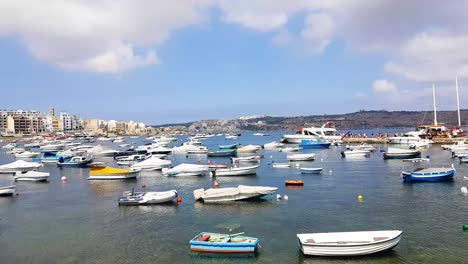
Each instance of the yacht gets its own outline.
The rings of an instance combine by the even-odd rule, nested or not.
[[[315,140],[322,139],[326,141],[341,142],[341,136],[336,135],[336,129],[332,122],[327,122],[320,127],[299,128],[295,134],[287,134],[283,136],[283,140],[288,143],[300,144],[302,140]]]

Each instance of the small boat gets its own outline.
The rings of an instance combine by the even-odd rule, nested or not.
[[[16,143],[10,143],[1,147],[4,149],[6,149],[10,150],[16,147],[17,146]]]
[[[237,158],[232,157],[231,160],[234,163],[258,163],[262,157],[257,155],[257,156],[239,157],[235,157]]]
[[[41,164],[36,162],[30,162],[22,160],[20,160],[7,164],[1,165],[0,168],[0,172],[12,173],[13,172],[19,171],[24,172],[37,169],[38,168],[44,165]]]
[[[208,149],[207,148],[202,146],[198,146],[198,147],[187,150],[187,154],[197,155],[198,154],[206,154],[208,153]]]
[[[225,253],[229,254],[238,253],[244,254],[255,253],[256,250],[259,243],[259,239],[251,237],[243,236],[244,233],[232,234],[224,234],[216,233],[202,232],[189,241],[191,252],[208,253]]]
[[[43,150],[63,150],[65,148],[65,144],[59,143],[57,144],[51,144],[40,146],[40,149]]]
[[[320,174],[322,172],[323,168],[313,168],[301,167],[300,169],[301,173],[306,174]]]
[[[230,144],[228,145],[221,145],[220,144],[219,149],[235,149],[239,146],[236,144]]]
[[[133,164],[130,168],[134,170],[161,170],[162,168],[166,168],[170,166],[171,166],[172,162],[169,160],[164,160],[157,157],[153,156],[147,159],[137,163]]]
[[[117,157],[115,158],[118,165],[131,165],[137,162],[142,161],[150,157],[151,155],[152,154],[147,155],[143,154],[133,154],[135,155]]]
[[[217,169],[213,171],[212,172],[212,176],[240,176],[251,175],[255,175],[258,168],[259,168],[259,164],[254,166],[242,167],[234,167],[223,169]]]
[[[16,154],[21,153],[27,150],[24,148],[19,147],[15,147],[15,148],[10,149],[10,151],[5,152],[8,154]]]
[[[111,157],[117,156],[115,155],[119,153],[119,151],[112,149],[106,149],[102,150],[98,152],[94,153],[94,155],[98,156]]]
[[[343,158],[348,157],[346,158],[363,157],[370,157],[370,155],[371,151],[367,150],[364,150],[354,149],[352,150],[342,151],[341,154]]]
[[[237,153],[255,153],[259,151],[262,147],[258,145],[245,145],[247,146],[238,147],[237,149]]]
[[[384,159],[401,159],[420,158],[421,156],[421,151],[419,150],[415,150],[403,149],[393,148],[389,147],[387,150],[383,155]]]
[[[305,149],[322,149],[329,148],[331,144],[330,142],[325,142],[324,140],[318,139],[303,139],[305,140],[301,140],[301,142],[299,145],[300,148]]]
[[[302,180],[285,180],[285,185],[288,186],[302,186],[304,185],[304,181]]]
[[[6,186],[0,187],[0,196],[10,196],[14,194],[16,190],[16,186],[12,185],[10,186]]]
[[[272,163],[272,167],[275,168],[290,168],[291,166],[291,164],[289,163]]]
[[[16,158],[36,158],[41,154],[38,152],[25,151],[23,152],[14,154]]]
[[[231,149],[233,150],[227,150],[209,151],[207,154],[208,157],[232,157],[237,155],[237,153],[235,149]]]
[[[301,148],[299,147],[287,147],[283,148],[280,148],[279,151],[282,152],[297,152],[301,150]]]
[[[32,142],[30,143],[24,144],[24,147],[28,149],[36,148],[40,148],[40,142]]]
[[[404,159],[401,161],[406,162],[419,163],[424,162],[428,162],[431,160],[427,158],[413,158],[411,159]]]
[[[346,149],[353,150],[365,150],[373,152],[377,149],[373,146],[369,144],[365,143],[362,143],[358,145],[346,145]]]
[[[292,155],[288,155],[287,158],[290,161],[307,161],[314,160],[315,158],[315,154],[296,154]]]
[[[205,190],[204,188],[194,190],[193,192],[195,200],[199,200],[205,203],[213,203],[233,201],[249,200],[253,200],[258,199],[264,196],[274,193],[278,188],[274,187],[254,186],[250,186],[240,185],[237,187],[233,187],[221,188],[213,189],[213,188]]]
[[[17,171],[19,172],[15,172],[15,176],[14,177],[15,181],[47,181],[50,175],[50,173],[48,172],[43,172],[33,171],[23,172]]]
[[[269,134],[263,133],[255,133],[252,135],[257,136],[269,136]]]
[[[86,167],[91,163],[93,162],[93,157],[88,155],[89,156],[75,156],[67,159],[63,158],[59,158],[59,159],[56,164],[57,164],[58,167]]]
[[[153,148],[147,150],[147,153],[156,154],[170,154],[172,153],[172,149],[170,148],[159,146],[161,147],[157,147]]]
[[[163,192],[136,192],[132,191],[123,193],[123,196],[118,199],[118,205],[138,205],[157,204],[166,203],[174,201],[174,199],[178,197],[178,194],[176,190],[172,190]]]
[[[226,134],[225,139],[236,139],[239,137],[236,135],[227,135]]]
[[[278,143],[280,142],[272,141],[274,142],[267,143],[263,145],[264,149],[270,149],[281,148],[285,145],[282,143]]]
[[[166,176],[204,176],[208,170],[209,169],[207,165],[191,164],[190,164],[183,163],[171,169],[163,168],[162,170],[162,174]]]
[[[456,171],[452,164],[452,168],[419,168],[411,172],[402,171],[402,177],[403,178],[405,182],[431,181],[443,181],[452,180],[454,176]]]
[[[62,158],[65,160],[65,159],[70,158],[70,156],[62,155],[58,155],[58,153],[53,151],[45,151],[47,152],[43,152],[43,157],[40,159],[42,163],[57,163],[61,157]]]
[[[460,158],[460,162],[463,163],[468,163],[468,156],[464,156]]]
[[[104,167],[91,167],[90,169],[90,173],[88,179],[89,180],[112,180],[129,179],[136,178],[136,177],[139,172],[139,170],[122,169],[106,166]]]
[[[226,163],[214,163],[210,161],[209,160],[207,164],[209,169],[227,168],[228,166],[228,164]]]
[[[397,246],[400,241],[403,232],[398,230],[392,230],[388,231],[371,231],[349,232],[321,233],[297,234],[297,236],[300,248],[304,255],[323,256],[357,256],[371,254],[391,249]]]

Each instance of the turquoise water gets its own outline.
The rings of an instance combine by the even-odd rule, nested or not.
[[[314,162],[305,162],[308,166],[325,168],[321,175],[301,175],[297,168],[283,169],[271,169],[271,161],[286,162],[286,154],[273,150],[261,150],[264,155],[257,176],[243,177],[218,177],[220,187],[236,186],[240,184],[276,186],[279,194],[290,196],[287,201],[269,197],[261,202],[241,202],[219,205],[205,205],[193,200],[192,190],[199,188],[210,188],[213,184],[212,177],[166,177],[157,172],[143,172],[137,180],[129,181],[89,182],[87,169],[66,168],[60,169],[53,165],[46,165],[40,170],[52,172],[49,183],[17,183],[18,197],[0,197],[0,263],[371,263],[468,263],[468,232],[463,232],[462,225],[468,223],[468,197],[461,194],[460,187],[468,185],[462,176],[468,176],[467,164],[460,164],[438,146],[431,146],[423,155],[430,155],[432,165],[450,166],[454,162],[457,172],[454,182],[409,184],[402,183],[399,173],[409,165],[398,160],[382,160],[382,153],[376,151],[370,158],[358,160],[341,159],[340,153],[344,146],[322,150],[303,150],[317,154]],[[326,258],[304,257],[297,246],[296,233],[372,230],[399,229],[405,231],[400,244],[393,251],[373,256],[354,258]],[[226,232],[229,228],[260,239],[261,248],[256,256],[247,258],[213,258],[190,254],[188,241],[202,231]],[[181,204],[132,207],[118,207],[117,200],[122,192],[135,187],[139,188],[144,183],[147,190],[162,191],[176,189],[183,200]],[[271,132],[269,137],[258,137],[245,132],[239,139],[230,141],[221,136],[206,140],[205,145],[212,147],[233,142],[262,144],[280,139],[281,132]],[[206,156],[171,155],[172,164],[206,162]],[[285,179],[301,179],[306,182],[303,188],[284,188]],[[0,165],[14,160],[14,156],[0,153]],[[0,174],[0,185],[12,184],[12,177]],[[224,158],[211,158],[212,161],[227,162]],[[63,184],[59,178],[67,175],[68,181]],[[357,201],[358,194],[364,197],[362,202]],[[100,158],[104,161],[114,162],[111,158]],[[176,144],[183,142],[183,137]]]

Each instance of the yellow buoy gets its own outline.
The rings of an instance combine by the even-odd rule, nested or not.
[[[358,195],[357,197],[358,201],[362,202],[361,201],[363,200],[363,196],[362,195]]]

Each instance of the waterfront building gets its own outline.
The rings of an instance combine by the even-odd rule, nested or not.
[[[39,115],[35,116],[13,115],[7,115],[7,127],[6,132],[16,134],[31,134],[42,133],[46,132],[46,128],[45,121],[43,117]]]
[[[59,120],[60,120],[59,124],[61,132],[62,131],[71,131],[78,130],[79,128],[78,119],[76,115],[72,115],[66,112],[61,112],[60,115]]]

